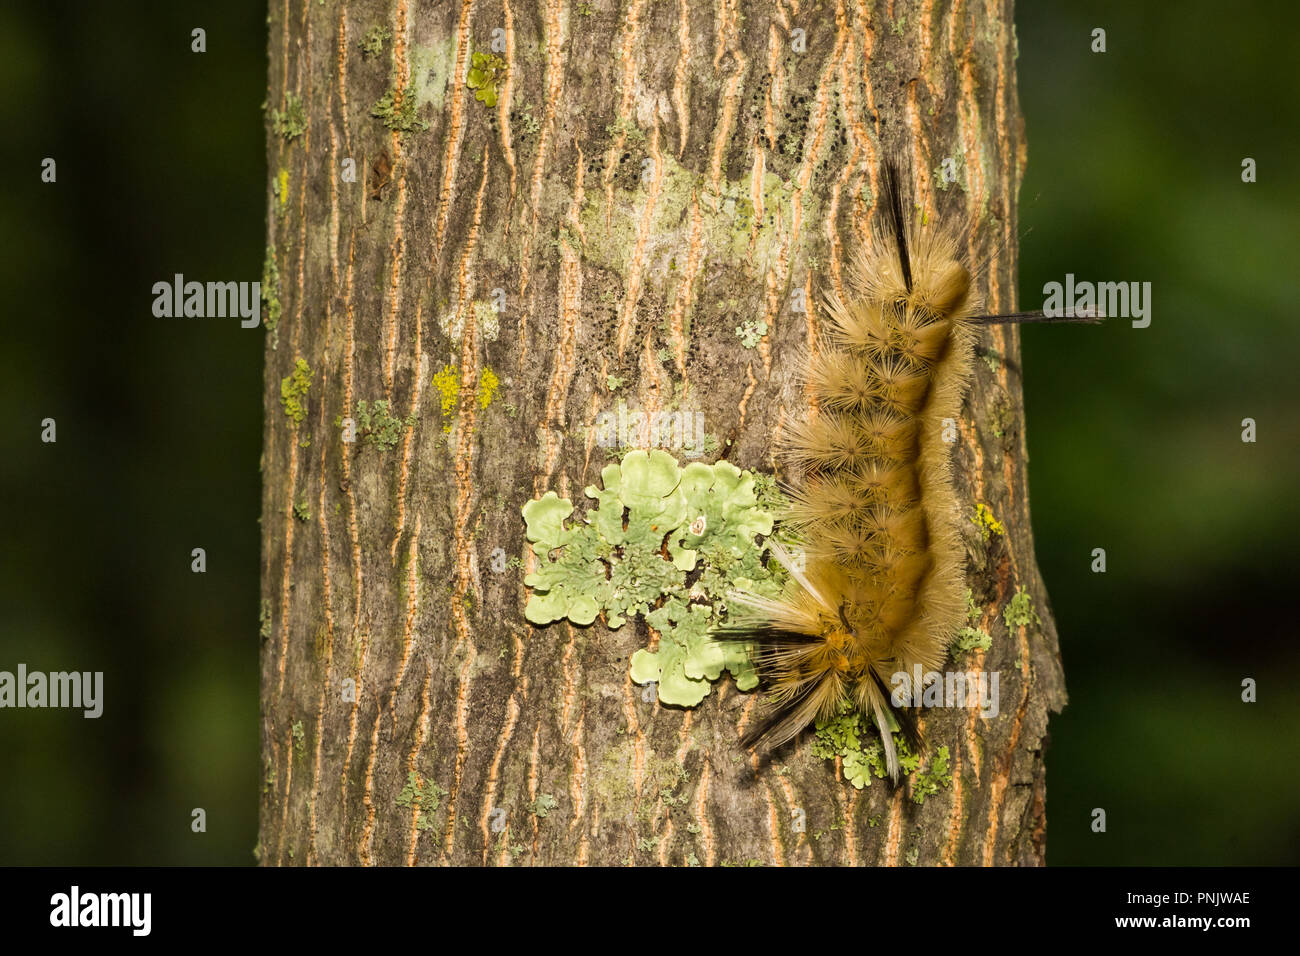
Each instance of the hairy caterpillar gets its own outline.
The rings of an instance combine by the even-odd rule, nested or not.
[[[922,745],[914,719],[890,705],[892,675],[939,668],[964,612],[964,556],[957,526],[957,502],[941,432],[944,419],[957,419],[971,373],[976,324],[992,322],[1051,321],[1037,312],[981,317],[973,298],[971,270],[960,261],[954,236],[907,223],[895,167],[885,166],[884,221],[874,225],[870,247],[859,251],[851,271],[851,294],[846,301],[832,293],[825,296],[828,329],[806,355],[804,377],[817,408],[784,437],[783,458],[801,476],[786,484],[791,503],[779,519],[796,534],[806,558],[802,569],[774,539],[768,548],[791,576],[779,598],[730,591],[728,622],[715,629],[716,638],[748,641],[770,689],[771,712],[744,736],[744,745],[780,746],[816,720],[832,716],[842,701],[849,700],[880,730],[888,772],[897,783],[899,763],[891,729],[897,726],[918,752]]]

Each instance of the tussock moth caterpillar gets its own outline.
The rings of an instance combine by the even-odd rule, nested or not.
[[[960,259],[955,235],[907,223],[895,166],[885,166],[884,221],[873,226],[871,243],[852,262],[850,296],[844,301],[831,292],[824,298],[829,327],[805,357],[804,378],[817,407],[785,436],[781,455],[799,477],[786,483],[791,502],[780,520],[793,530],[807,558],[802,569],[774,539],[768,549],[791,577],[778,598],[730,591],[728,621],[715,629],[715,638],[747,641],[770,690],[771,712],[744,736],[743,745],[780,746],[818,719],[832,716],[842,701],[849,700],[880,729],[888,771],[897,783],[899,763],[891,729],[900,728],[916,752],[922,745],[914,719],[890,705],[892,675],[938,669],[965,614],[964,555],[958,529],[958,504],[949,469],[948,446],[940,439],[944,419],[957,419],[971,375],[976,325],[991,322],[1061,321],[1032,312],[982,317],[973,298],[971,271]]]

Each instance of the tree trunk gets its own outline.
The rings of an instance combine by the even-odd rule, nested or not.
[[[604,411],[701,410],[709,455],[769,475],[781,422],[807,406],[795,377],[799,354],[819,329],[821,292],[842,287],[848,258],[867,239],[882,158],[898,157],[928,218],[971,217],[968,249],[990,312],[1014,308],[1017,190],[1025,158],[1010,0],[971,5],[575,0],[442,4],[286,0],[270,9],[269,148],[262,600],[263,781],[258,856],[264,864],[1042,864],[1044,856],[1046,716],[1065,702],[1056,636],[1032,552],[1016,328],[989,330],[952,457],[960,497],[967,507],[968,582],[991,647],[972,650],[949,668],[1000,672],[1000,715],[985,721],[970,707],[923,712],[931,772],[938,746],[949,747],[950,767],[922,803],[916,782],[852,787],[840,761],[812,755],[807,736],[766,762],[739,748],[737,729],[761,711],[761,694],[741,692],[726,673],[696,708],[665,707],[629,679],[629,655],[656,637],[644,623],[533,626],[524,619],[526,572],[535,566],[520,507],[553,489],[583,513],[609,459],[592,426]]]

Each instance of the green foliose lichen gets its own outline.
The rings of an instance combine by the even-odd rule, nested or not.
[[[417,810],[416,827],[417,831],[427,831],[433,827],[433,815],[439,807],[441,799],[448,791],[432,781],[426,782],[411,770],[404,786],[395,800],[396,806]]]
[[[548,817],[550,812],[558,806],[558,802],[552,794],[548,793],[540,793],[534,800],[529,803],[526,809],[536,817],[544,819]]]
[[[983,615],[982,609],[975,603],[971,589],[967,588],[965,592],[967,625],[959,629],[950,645],[950,653],[955,659],[958,654],[973,650],[985,650],[991,647],[992,639],[990,634],[977,626]]]
[[[407,87],[401,90],[397,89],[396,85],[391,86],[371,109],[371,115],[381,120],[386,127],[393,131],[406,133],[426,131],[430,127],[429,123],[418,118],[417,113],[419,106],[418,98],[410,92],[411,85],[408,81]]]
[[[1013,630],[1031,625],[1041,623],[1038,615],[1032,604],[1032,598],[1021,585],[1005,607],[1003,614],[1004,620],[1009,630]]]
[[[274,108],[271,112],[271,118],[273,131],[284,138],[288,143],[305,132],[307,125],[307,116],[301,97],[289,91],[286,95],[284,111]]]
[[[497,104],[498,84],[504,74],[506,67],[505,60],[493,53],[473,52],[471,66],[466,81],[469,88],[475,91],[475,99],[481,102],[488,107],[493,107]]]
[[[916,773],[914,777],[911,798],[916,804],[923,804],[926,798],[939,792],[941,788],[946,789],[950,787],[952,782],[952,773],[949,765],[950,759],[949,748],[945,745],[938,748],[928,767]]]
[[[813,755],[827,759],[841,758],[844,776],[857,790],[869,786],[873,777],[883,779],[889,774],[879,733],[892,733],[902,776],[915,775],[921,762],[921,756],[912,753],[891,714],[886,712],[889,728],[874,728],[875,721],[862,714],[850,700],[840,701],[834,716],[816,720],[814,737],[810,749]],[[916,776],[913,787],[913,799],[920,804],[929,793],[937,792],[937,783],[950,784],[951,775],[947,774],[948,748],[941,747],[922,785],[922,774]],[[918,800],[918,788],[925,790]]]
[[[871,729],[871,721],[859,712],[849,700],[840,701],[834,716],[816,720],[814,737],[810,748],[812,755],[826,759],[842,758],[842,766],[846,779],[858,790],[870,785],[872,777],[884,778],[887,774],[882,746]]]
[[[292,372],[282,380],[280,400],[285,414],[293,423],[295,427],[303,421],[306,415],[306,395],[310,387],[313,373],[305,359],[297,358]]]
[[[403,419],[392,415],[389,401],[380,399],[370,403],[364,400],[359,401],[356,406],[355,417],[358,434],[364,443],[386,451],[396,445],[401,439],[404,432],[414,427],[418,419],[414,412]],[[342,426],[342,416],[335,418],[335,425]]]
[[[373,27],[364,34],[359,44],[364,59],[382,54],[384,43],[392,37],[392,32],[385,27],[378,25]]]
[[[954,657],[958,654],[974,650],[986,650],[991,646],[992,638],[989,633],[980,629],[968,626],[963,626],[957,632],[950,646],[950,650]]]
[[[566,527],[574,505],[551,492],[523,506],[528,539],[541,564],[524,582],[532,591],[524,611],[528,620],[540,626],[563,619],[586,626],[602,614],[608,627],[617,628],[639,614],[660,634],[657,650],[640,649],[631,656],[630,672],[635,684],[656,684],[660,703],[695,707],[711,691],[711,683],[728,669],[742,690],[754,688],[758,681],[745,644],[712,641],[709,630],[722,611],[727,591],[734,588],[775,596],[782,580],[764,565],[755,536],[772,534],[773,516],[757,502],[754,475],[723,461],[710,465],[695,461],[682,468],[670,453],[635,450],[602,470],[602,489],[590,485],[584,493],[599,504]]]
[[[745,321],[734,329],[736,335],[740,340],[743,347],[749,349],[756,348],[768,331],[768,325],[764,319],[751,319]]]
[[[271,345],[274,350],[278,345],[278,324],[281,314],[281,304],[279,299],[280,281],[274,247],[267,246],[262,277],[260,285],[260,297],[266,308],[266,315],[263,323],[271,338]]]

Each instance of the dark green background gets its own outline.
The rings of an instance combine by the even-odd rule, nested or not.
[[[1073,272],[1079,279],[1153,282],[1152,326],[1026,329],[1024,363],[1035,539],[1061,634],[1071,705],[1052,723],[1047,765],[1050,863],[1300,863],[1295,732],[1300,728],[1300,659],[1294,644],[1299,407],[1293,371],[1300,349],[1295,310],[1299,43],[1288,4],[1038,4],[1018,11],[1019,74],[1031,158],[1021,197],[1021,304],[1041,305],[1043,284]],[[151,316],[151,285],[178,272],[197,279],[258,279],[264,246],[264,8],[257,4],[22,4],[0,8],[0,121],[3,137],[0,375],[0,497],[6,509],[0,572],[0,668],[105,670],[105,716],[95,722],[68,711],[0,710],[0,863],[252,863],[258,793],[257,702],[261,336],[229,320],[163,321]],[[39,183],[42,157],[58,159],[58,185]],[[39,443],[42,418],[58,419],[58,444]],[[1259,681],[1259,703],[1239,702],[1243,677]],[[191,54],[189,30],[207,29],[208,53]],[[207,574],[189,572],[191,548],[207,549]],[[191,808],[207,809],[207,834],[190,833]],[[1258,160],[1259,183],[1240,182],[1244,156]],[[1093,547],[1107,549],[1108,573],[1089,572]],[[1108,52],[1090,53],[1090,31],[1106,28]],[[1240,442],[1242,418],[1258,421],[1258,443]],[[1090,832],[1091,811],[1107,810],[1107,833]]]

